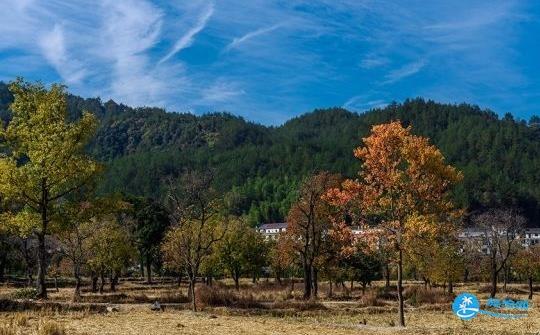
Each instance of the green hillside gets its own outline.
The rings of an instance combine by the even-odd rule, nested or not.
[[[122,192],[161,198],[165,191],[165,181],[190,169],[212,169],[216,175],[216,187],[225,194],[236,212],[249,214],[253,222],[282,220],[294,195],[298,181],[312,171],[327,170],[353,177],[360,165],[351,152],[367,133],[372,125],[398,119],[407,125],[412,125],[415,133],[428,137],[441,149],[448,161],[463,171],[465,179],[455,192],[456,201],[461,205],[473,209],[484,206],[517,206],[525,210],[533,223],[539,221],[540,179],[540,128],[533,117],[530,122],[516,121],[508,114],[501,119],[494,113],[467,104],[451,105],[416,99],[359,114],[337,108],[318,110],[295,118],[278,127],[267,127],[249,122],[239,117],[223,113],[199,116],[183,113],[169,113],[157,108],[133,108],[110,101],[104,103],[98,99],[87,99],[69,96],[70,115],[76,119],[83,109],[94,112],[101,120],[99,131],[88,150],[94,156],[107,164],[107,170],[100,183],[99,192]],[[0,83],[0,114],[6,122],[9,117],[7,110],[11,97],[5,85]]]

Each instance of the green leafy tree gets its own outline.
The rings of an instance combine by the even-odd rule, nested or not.
[[[141,258],[145,261],[147,280],[150,284],[152,280],[152,264],[155,263],[159,256],[160,246],[167,229],[170,225],[170,221],[169,214],[165,208],[160,204],[150,199],[138,198],[129,200],[133,205],[133,213],[135,221],[134,233],[135,243]]]
[[[13,214],[10,221],[16,225],[24,226],[35,235],[38,241],[38,297],[47,298],[45,278],[47,265],[46,238],[53,228],[51,218],[60,206],[66,205],[66,196],[90,183],[101,167],[84,153],[84,149],[94,133],[97,125],[96,119],[91,113],[84,113],[77,122],[68,122],[65,88],[60,85],[52,85],[49,90],[41,84],[34,84],[18,80],[9,85],[15,101],[11,104],[12,117],[9,123],[0,130],[0,136],[6,154],[0,158],[0,193],[7,199],[21,203],[23,210]]]
[[[249,245],[248,240],[249,230],[252,230],[247,224],[239,219],[229,222],[228,229],[223,238],[217,246],[217,251],[220,262],[233,279],[235,283],[235,288],[239,291],[239,281],[241,276],[245,273],[248,266],[247,262],[248,250]]]
[[[105,281],[105,275],[109,274],[111,291],[115,291],[117,281],[121,271],[130,264],[135,252],[133,241],[127,228],[119,223],[117,219],[114,215],[109,215],[94,221],[93,232],[87,243],[90,256],[88,262],[90,268],[95,272],[99,274],[101,280],[99,290],[102,294]]]

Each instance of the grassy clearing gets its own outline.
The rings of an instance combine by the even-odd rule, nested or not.
[[[396,309],[392,291],[379,288],[368,290],[364,296],[358,291],[347,292],[334,291],[337,299],[327,299],[322,291],[320,300],[315,302],[304,302],[294,298],[299,296],[299,291],[291,291],[288,285],[281,286],[268,284],[253,285],[245,283],[239,293],[227,284],[218,284],[212,290],[204,288],[198,291],[205,294],[203,311],[196,313],[187,310],[187,304],[175,303],[161,312],[150,311],[149,303],[154,298],[173,296],[172,301],[177,297],[184,297],[186,288],[178,288],[171,285],[147,285],[131,282],[120,285],[118,292],[105,294],[100,299],[105,302],[109,298],[122,297],[116,305],[118,312],[106,313],[88,309],[75,311],[68,308],[60,309],[46,308],[15,312],[0,312],[0,335],[23,334],[78,334],[202,334],[206,335],[243,334],[467,334],[538,334],[540,330],[540,299],[536,296],[528,318],[516,320],[497,319],[481,315],[469,322],[462,322],[452,314],[450,307],[451,298],[438,289],[427,291],[420,287],[408,288],[406,294],[408,298],[406,315],[407,327],[403,329],[395,327]],[[487,294],[483,292],[483,285],[457,286],[457,292],[466,291],[476,293],[485,301]],[[526,295],[520,285],[513,285],[508,296],[514,299],[525,299]],[[62,289],[52,295],[55,302],[70,298],[71,290]],[[85,293],[85,299],[95,301],[99,295]],[[141,302],[134,297],[146,296]],[[499,298],[505,298],[506,294],[500,294]],[[346,293],[352,298],[344,299]]]

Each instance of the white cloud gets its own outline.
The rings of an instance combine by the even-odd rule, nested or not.
[[[384,66],[388,64],[391,61],[387,58],[389,57],[385,57],[378,55],[370,54],[361,60],[360,65],[361,68],[367,69],[371,69]]]
[[[376,108],[384,108],[389,104],[387,100],[380,98],[374,97],[373,94],[362,94],[360,95],[354,96],[350,98],[343,104],[343,108],[347,109],[352,111],[361,112]]]
[[[209,87],[202,89],[202,98],[203,102],[207,103],[226,102],[232,99],[245,94],[245,91],[239,87],[237,83],[230,82],[223,79],[219,79]]]
[[[175,43],[171,51],[160,60],[159,63],[163,63],[180,51],[188,47],[193,43],[194,37],[197,34],[202,30],[203,30],[211,16],[213,15],[214,9],[213,4],[209,4],[202,13],[193,27],[192,27]]]
[[[391,84],[399,81],[405,78],[415,74],[421,70],[425,65],[426,61],[422,59],[421,60],[406,64],[401,67],[391,71],[385,75],[383,84]]]
[[[57,23],[52,30],[43,35],[39,42],[41,48],[44,56],[47,60],[56,70],[65,81],[69,84],[75,84],[80,82],[86,74],[86,71],[78,61],[74,60],[68,55],[63,28]]]
[[[234,38],[231,43],[230,43],[225,47],[224,51],[228,51],[235,48],[239,47],[242,43],[244,43],[249,40],[260,35],[268,33],[281,27],[285,24],[282,23],[278,23],[280,24],[275,24],[268,27],[258,29],[250,32],[240,37]]]

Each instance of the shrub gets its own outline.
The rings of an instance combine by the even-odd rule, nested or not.
[[[397,300],[397,289],[394,285],[389,287],[378,287],[376,290],[376,296],[378,299],[389,300]]]
[[[38,327],[37,331],[37,335],[66,335],[66,333],[64,327],[58,323],[54,321],[41,321]]]
[[[434,304],[451,303],[455,296],[451,294],[446,293],[444,290],[437,288],[426,289],[426,288],[418,286],[410,286],[404,289],[404,297],[411,305]]]
[[[202,285],[197,288],[196,297],[197,304],[202,307],[206,306],[215,307],[225,307],[248,308],[264,308],[261,304],[255,300],[252,294],[243,295],[235,293],[228,289],[214,287],[210,287],[206,285]]]
[[[23,288],[15,291],[11,296],[14,299],[36,299],[38,294],[37,290],[34,288]]]
[[[377,292],[370,290],[361,296],[359,301],[362,306],[384,306],[385,304],[381,301],[380,300],[377,295]]]
[[[187,296],[179,292],[169,291],[167,291],[162,293],[154,300],[158,300],[159,302],[166,303],[186,303],[190,301]]]

